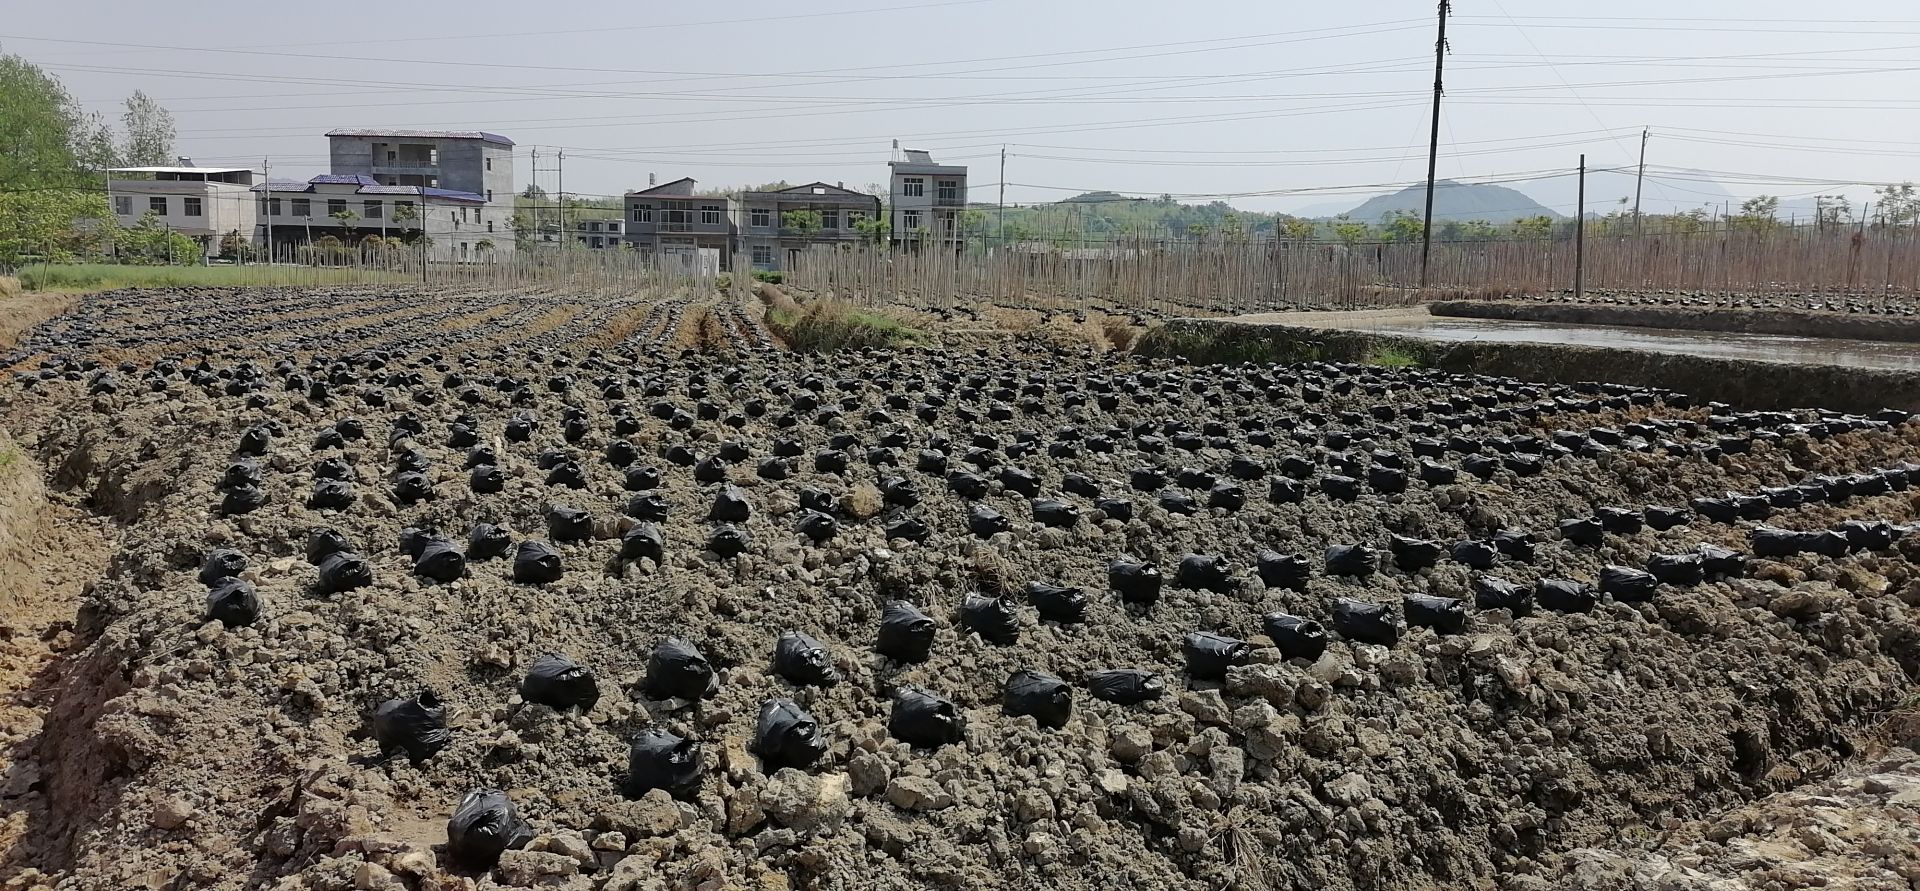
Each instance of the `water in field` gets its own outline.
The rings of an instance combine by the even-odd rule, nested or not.
[[[1861,368],[1920,371],[1920,346],[1901,343],[1626,327],[1593,326],[1522,321],[1435,317],[1420,313],[1354,313],[1351,320],[1338,319],[1334,313],[1314,314],[1313,327],[1348,329],[1445,341],[1521,342],[1632,349],[1716,358],[1786,363],[1838,365]]]

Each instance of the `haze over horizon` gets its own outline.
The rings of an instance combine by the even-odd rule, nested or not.
[[[819,10],[748,0],[727,17],[708,10],[422,2],[359,11],[275,10],[224,0],[177,7],[80,0],[19,7],[0,29],[0,47],[56,74],[85,107],[113,117],[126,94],[143,89],[175,114],[178,152],[203,164],[272,165],[275,179],[326,172],[324,131],[339,127],[485,129],[515,139],[518,187],[533,183],[532,151],[542,152],[539,186],[557,192],[551,160],[564,150],[567,191],[602,196],[690,175],[711,187],[822,180],[860,186],[883,179],[893,140],[972,167],[972,200],[991,204],[998,196],[1000,149],[1006,147],[1009,204],[1048,202],[1093,190],[1201,201],[1222,198],[1245,210],[1283,211],[1361,201],[1425,177],[1436,5],[1422,2],[1368,10],[1215,0],[1169,8],[1138,1],[836,0]],[[1841,191],[1861,205],[1875,184],[1920,179],[1912,159],[1920,146],[1920,10],[1888,0],[1865,0],[1830,18],[1808,17],[1803,4],[1698,0],[1675,17],[1675,4],[1622,0],[1597,17],[1569,0],[1457,0],[1450,25],[1439,176],[1464,182],[1514,182],[1569,174],[1583,151],[1591,169],[1631,168],[1647,126],[1649,182],[1679,200],[1722,200],[1702,170],[1737,199],[1767,193],[1788,201]]]

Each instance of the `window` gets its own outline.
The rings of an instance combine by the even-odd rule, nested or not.
[[[903,178],[902,187],[902,194],[906,197],[925,197],[925,178],[915,177]]]
[[[839,211],[835,209],[829,209],[821,212],[821,218],[822,222],[821,227],[824,230],[836,230],[840,228],[839,219]]]
[[[168,212],[168,207],[167,198],[156,196],[149,198],[149,211],[165,216]]]
[[[114,201],[115,214],[123,216],[130,216],[132,213],[132,196],[115,196]]]
[[[960,189],[958,181],[950,181],[945,180],[937,182],[937,200],[944,204],[954,204],[960,201]]]
[[[489,189],[486,192],[486,201],[490,203],[494,200],[493,197],[493,190]]]
[[[485,159],[485,170],[490,172],[493,168],[493,159],[490,157]]]
[[[588,231],[597,233],[601,231],[601,226],[599,222],[589,222],[587,225]]]
[[[312,215],[311,206],[311,199],[291,199],[291,206],[292,216],[303,217],[309,217]]]
[[[721,223],[722,219],[722,207],[714,205],[703,205],[701,208],[701,223],[704,225],[717,225]]]
[[[490,233],[494,232],[494,221],[490,220],[486,222],[486,231]]]
[[[589,243],[587,236],[578,236],[579,243],[583,246],[587,246]]]
[[[599,248],[603,247],[603,238],[595,236],[590,239],[590,247],[595,248]]]
[[[363,219],[376,220],[384,218],[384,207],[382,202],[378,201],[363,201]]]
[[[271,198],[268,202],[268,214],[271,216],[280,216],[284,215],[282,208],[282,199],[278,198]]]
[[[921,212],[910,210],[903,212],[903,228],[909,232],[917,230],[921,227]]]
[[[751,262],[757,266],[770,266],[773,261],[773,247],[766,245],[756,245],[751,247]]]
[[[402,212],[403,210],[413,214],[414,218],[417,219],[419,215],[415,211],[415,203],[410,201],[396,201],[394,204],[394,219],[404,219],[408,214]]]
[[[633,205],[631,208],[631,217],[633,222],[640,223],[649,223],[653,222],[653,208],[649,205]]]
[[[198,197],[190,197],[183,197],[183,215],[190,217],[199,217],[204,215],[203,210],[203,200]]]
[[[866,219],[866,215],[863,211],[853,210],[849,210],[847,216],[847,224],[848,228],[853,228]]]
[[[463,260],[468,258],[469,244],[463,241],[460,245],[460,255]]]
[[[763,208],[750,209],[750,226],[757,228],[767,228],[772,226],[771,210]]]
[[[345,199],[328,199],[326,205],[328,216],[347,212],[347,205]]]

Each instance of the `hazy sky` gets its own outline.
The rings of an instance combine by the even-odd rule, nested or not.
[[[1436,5],[1426,2],[1300,4],[1273,0],[834,0],[700,4],[409,0],[401,3],[287,4],[218,0],[147,4],[124,0],[14,0],[0,27],[0,49],[44,65],[89,108],[113,113],[126,93],[144,88],[176,114],[180,152],[203,164],[272,165],[275,178],[326,172],[324,131],[336,127],[485,128],[517,141],[516,180],[525,187],[535,147],[545,168],[563,150],[568,191],[609,194],[689,175],[712,187],[775,181],[881,182],[893,140],[972,167],[973,201],[997,198],[999,151],[1006,144],[1008,203],[1051,201],[1085,190],[1223,197],[1248,210],[1280,210],[1347,202],[1424,177]],[[1803,197],[1838,191],[1870,198],[1868,184],[1920,178],[1920,4],[1905,0],[1818,4],[1780,0],[1457,0],[1451,24],[1440,175],[1492,181],[1571,170],[1582,150],[1596,168],[1633,165],[1642,125],[1651,127],[1650,174],[1677,201],[1696,188],[1669,167],[1709,170],[1734,193]]]

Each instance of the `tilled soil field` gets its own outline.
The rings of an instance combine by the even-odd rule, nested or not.
[[[1694,831],[1850,770],[1874,777],[1877,829],[1796,849],[1846,863],[1857,887],[1903,888],[1920,878],[1897,798],[1919,780],[1884,748],[1920,735],[1907,713],[1920,667],[1920,426],[1901,413],[1742,412],[1673,393],[1345,365],[1193,366],[1002,339],[987,346],[808,356],[775,351],[750,312],[701,302],[220,291],[103,295],[39,329],[14,352],[3,417],[56,494],[117,523],[118,544],[30,695],[36,717],[6,727],[7,888],[125,889],[1352,888],[1772,887],[1782,873],[1671,849],[1675,838],[1726,840],[1759,824]]]

